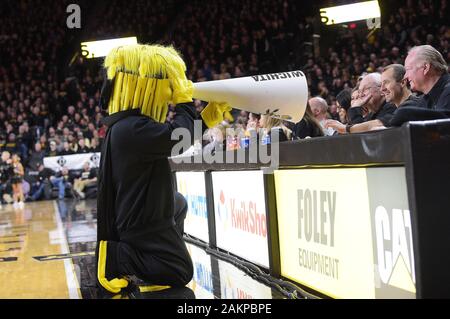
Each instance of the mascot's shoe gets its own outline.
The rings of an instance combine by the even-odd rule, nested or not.
[[[115,294],[119,293],[122,289],[127,287],[129,282],[123,278],[114,278],[109,280],[107,276],[110,273],[107,273],[106,266],[108,250],[108,246],[107,241],[99,241],[98,255],[97,276],[97,280],[100,285],[106,290],[111,293]]]

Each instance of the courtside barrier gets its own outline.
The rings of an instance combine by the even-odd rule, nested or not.
[[[269,270],[272,276],[287,279],[320,293],[335,298],[450,298],[450,251],[446,248],[450,242],[450,120],[409,122],[400,128],[357,134],[310,139],[281,143],[279,147],[279,166],[275,168],[252,159],[247,150],[237,150],[234,154],[243,153],[244,163],[206,163],[200,159],[188,158],[184,162],[170,163],[177,177],[193,172],[201,172],[206,198],[200,201],[207,211],[200,214],[207,217],[209,247],[220,248]],[[205,238],[205,230],[193,237]],[[192,192],[199,196],[195,186],[191,185]],[[191,180],[197,186],[198,180],[194,176]],[[198,215],[198,208],[190,208]],[[186,184],[189,177],[182,177]],[[229,155],[224,151],[223,158]]]

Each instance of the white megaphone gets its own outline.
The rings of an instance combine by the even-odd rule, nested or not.
[[[228,102],[232,107],[255,113],[265,113],[267,109],[273,110],[278,109],[279,111],[274,115],[293,122],[297,122],[302,119],[306,108],[308,94],[308,90],[306,78],[303,72],[299,71],[289,71],[231,79],[194,83],[194,92],[193,97],[200,100],[205,101]]]

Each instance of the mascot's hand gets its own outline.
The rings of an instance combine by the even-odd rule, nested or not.
[[[201,113],[201,116],[208,128],[211,128],[219,124],[224,120],[225,115],[228,119],[231,115],[229,113],[233,108],[226,102],[209,102],[208,104]]]

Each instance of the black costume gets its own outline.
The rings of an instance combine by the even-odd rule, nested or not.
[[[182,237],[187,207],[185,198],[174,191],[170,166],[168,160],[174,145],[180,141],[170,139],[175,128],[187,128],[193,139],[194,121],[197,114],[192,104],[193,84],[187,80],[185,63],[173,48],[138,44],[113,48],[105,59],[106,76],[100,103],[108,105],[109,116],[103,120],[108,129],[103,143],[98,181],[97,274],[98,284],[109,292],[116,293],[127,287],[131,276],[136,276],[152,285],[184,286],[191,280],[193,275],[193,265]],[[223,121],[223,113],[232,109],[228,104],[210,102],[200,114],[207,127],[212,127]],[[165,123],[169,102],[177,105],[172,123]]]
[[[169,163],[167,157],[171,155],[171,149],[178,141],[171,140],[171,132],[178,127],[185,127],[193,133],[193,121],[195,117],[195,111],[192,106],[180,105],[176,107],[176,115],[172,124],[162,124],[140,114],[140,109],[118,112],[104,119],[104,123],[108,126],[107,134],[103,145],[99,175],[98,212],[98,240],[108,240],[108,265],[114,265],[107,269],[107,276],[116,277],[129,274],[136,274],[139,278],[154,284],[166,284],[174,286],[185,285],[191,280],[193,273],[192,262],[182,238],[183,232],[183,222],[186,215],[187,207],[185,199],[174,192]]]

